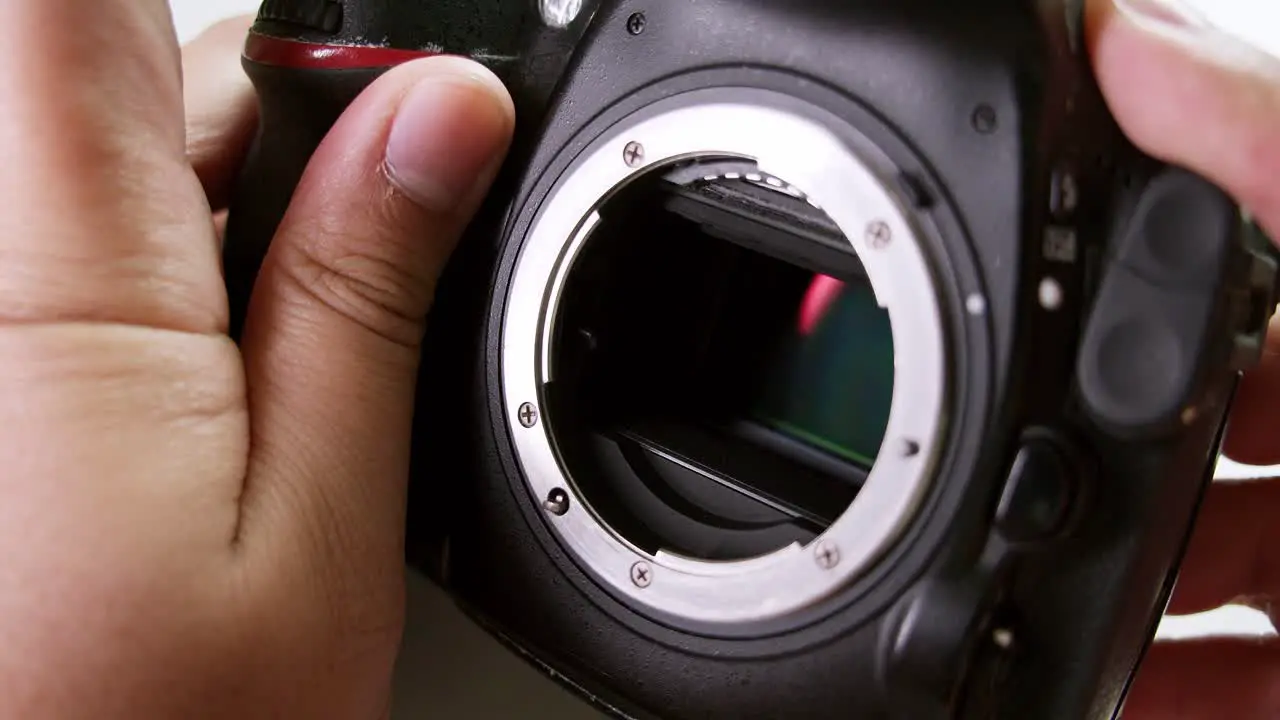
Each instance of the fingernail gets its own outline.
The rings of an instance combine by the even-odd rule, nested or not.
[[[1185,31],[1208,27],[1209,23],[1202,13],[1182,0],[1116,0],[1115,4],[1118,9],[1131,20],[1149,29],[1168,31]]]
[[[435,66],[404,97],[393,122],[386,147],[385,163],[391,180],[406,194],[425,208],[435,212],[453,212],[472,199],[488,179],[486,175],[500,159],[508,144],[513,123],[513,112],[509,95],[499,80],[479,64],[462,58],[439,57],[424,61]]]

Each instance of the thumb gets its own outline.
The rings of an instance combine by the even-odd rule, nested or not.
[[[1214,27],[1181,0],[1091,0],[1089,7],[1089,40],[1096,74],[1116,119],[1133,142],[1154,157],[1198,172],[1231,193],[1274,240],[1280,236],[1280,59]],[[1228,457],[1247,464],[1270,465],[1280,461],[1280,339],[1280,324],[1274,324],[1262,364],[1245,376],[1224,448]]]
[[[368,88],[343,115],[314,155],[261,269],[247,317],[242,345],[248,381],[252,435],[249,474],[242,502],[241,539],[251,541],[254,532],[292,534],[266,543],[295,553],[299,544],[322,542],[339,557],[318,558],[326,568],[379,573],[401,567],[400,547],[419,346],[437,280],[455,244],[483,198],[509,144],[514,122],[513,103],[498,79],[480,65],[461,58],[435,57],[396,67]]]

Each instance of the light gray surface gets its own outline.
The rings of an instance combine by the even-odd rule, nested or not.
[[[449,720],[490,720],[521,719],[589,720],[599,717],[515,658],[466,619],[439,592],[415,576],[410,583],[410,614],[403,652],[397,672],[397,698],[395,720],[415,720],[428,717]],[[1280,53],[1280,36],[1273,30],[1280,26],[1280,3],[1257,0],[1187,0],[1212,19],[1257,44]],[[1184,637],[1209,634],[1271,634],[1270,624],[1262,614],[1245,608],[1233,607],[1194,616],[1167,619],[1160,630],[1163,637]],[[257,10],[258,0],[170,0],[180,38],[186,41],[214,20]],[[1218,472],[1223,478],[1246,478],[1280,473],[1280,468],[1248,468],[1224,461]]]

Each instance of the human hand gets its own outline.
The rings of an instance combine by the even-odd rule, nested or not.
[[[1154,0],[1099,0],[1090,4],[1089,33],[1096,71],[1115,115],[1130,138],[1155,157],[1196,170],[1234,194],[1272,238],[1280,238],[1280,61],[1207,25],[1196,13]],[[1266,611],[1275,624],[1280,615],[1280,535],[1280,479],[1239,484],[1216,484],[1209,492],[1169,610],[1176,614],[1199,612],[1231,603],[1245,603]],[[1247,720],[1280,717],[1280,643],[1275,640],[1208,639],[1155,645],[1145,661],[1123,717],[1127,720],[1204,720],[1216,717]],[[1263,363],[1244,378],[1224,450],[1229,458],[1252,465],[1280,464],[1280,323],[1273,323]]]
[[[402,619],[403,512],[414,385],[422,326],[437,275],[500,162],[514,122],[510,99],[490,73],[467,61],[429,58],[390,71],[351,107],[316,154],[263,269],[240,348],[230,340],[215,220],[253,124],[253,97],[237,63],[246,23],[224,27],[187,52],[186,129],[178,49],[165,0],[44,0],[0,4],[0,428],[0,718],[385,718]]]

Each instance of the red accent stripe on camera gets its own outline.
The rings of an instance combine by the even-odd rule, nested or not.
[[[246,41],[244,53],[246,59],[260,64],[314,70],[342,70],[384,68],[439,54],[434,52],[405,50],[382,47],[320,44],[289,40],[251,33]]]

